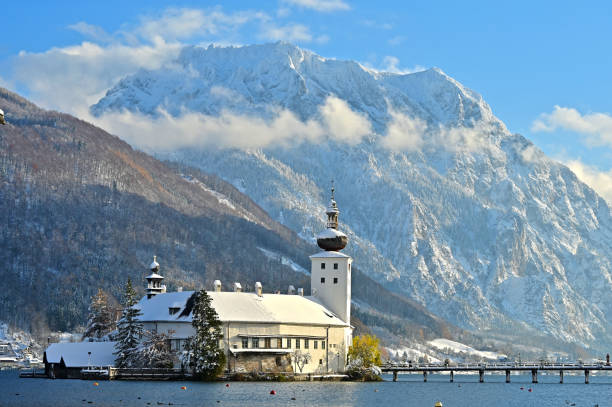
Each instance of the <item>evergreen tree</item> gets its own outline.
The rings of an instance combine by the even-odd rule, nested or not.
[[[215,310],[211,304],[211,298],[204,289],[196,293],[195,302],[193,309],[193,319],[192,324],[196,332],[194,336],[190,337],[186,345],[182,359],[193,371],[195,377],[202,380],[214,380],[224,369],[226,358],[223,350],[220,346],[220,342],[222,338],[221,323]]]
[[[92,297],[89,309],[89,316],[87,326],[83,335],[83,340],[90,338],[96,341],[102,340],[102,339],[116,328],[116,324],[114,318],[114,313],[109,303],[109,299],[106,293],[99,287],[97,294]]]
[[[115,346],[116,366],[122,368],[136,367],[139,363],[139,346],[140,340],[143,334],[143,324],[138,320],[138,316],[142,315],[139,309],[135,307],[137,300],[137,296],[130,279],[128,279],[125,289],[124,298],[124,307],[121,318],[117,325],[117,342]]]

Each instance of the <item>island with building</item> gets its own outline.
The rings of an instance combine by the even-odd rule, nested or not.
[[[323,250],[311,256],[311,294],[306,296],[303,288],[288,287],[285,293],[267,293],[261,283],[256,282],[254,292],[244,292],[239,281],[226,285],[215,279],[212,289],[206,293],[219,320],[220,336],[219,347],[224,353],[224,377],[247,374],[287,375],[293,377],[341,377],[346,371],[349,348],[352,343],[351,308],[351,272],[352,258],[342,252],[348,242],[347,236],[337,229],[339,212],[332,187],[331,199],[327,209],[327,228],[317,236],[317,244]],[[146,293],[134,306],[141,329],[162,339],[170,354],[165,377],[171,378],[170,372],[181,372],[180,378],[189,376],[189,369],[182,357],[196,331],[193,322],[193,306],[198,291],[184,291],[179,287],[176,292],[167,292],[160,265],[154,257],[146,283]],[[52,343],[44,353],[45,376],[55,378],[82,378],[88,375],[121,378],[117,363],[117,336],[107,335],[103,341],[88,340],[77,343]]]

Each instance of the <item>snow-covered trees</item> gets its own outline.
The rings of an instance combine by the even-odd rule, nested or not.
[[[170,348],[168,336],[164,333],[146,332],[145,337],[147,338],[142,344],[138,357],[138,361],[137,363],[143,367],[152,368],[173,368],[173,354]]]
[[[195,335],[189,338],[182,356],[183,363],[187,364],[193,371],[195,377],[204,380],[212,380],[221,373],[225,365],[225,354],[220,346],[220,342],[222,338],[221,323],[215,310],[211,304],[211,299],[205,290],[202,289],[195,294],[195,301],[192,312],[193,316],[192,324],[196,331]]]
[[[115,315],[114,311],[110,305],[108,295],[99,287],[97,294],[92,297],[89,309],[89,314],[87,326],[83,335],[83,340],[90,338],[96,341],[100,341],[116,328]]]
[[[136,318],[142,313],[134,306],[137,302],[137,296],[130,279],[128,279],[125,289],[124,298],[124,307],[122,316],[117,325],[117,342],[115,346],[116,350],[116,366],[122,368],[136,367],[139,363],[139,346],[140,340],[143,334],[143,324]]]

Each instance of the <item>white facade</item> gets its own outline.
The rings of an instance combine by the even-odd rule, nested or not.
[[[308,354],[311,359],[300,369],[296,366],[291,366],[291,371],[303,373],[327,373],[342,372],[345,366],[352,327],[320,303],[320,299],[292,294],[279,294],[209,291],[212,303],[222,323],[223,345],[226,352],[228,370],[237,372],[254,370],[275,371],[278,360],[284,363],[287,358],[293,360],[295,353]],[[146,330],[165,334],[170,338],[172,350],[181,351],[187,339],[195,333],[192,323],[192,314],[184,312],[188,301],[196,292],[190,291],[159,294],[149,298],[143,297],[137,306],[141,309],[142,314],[140,318]]]
[[[342,320],[350,324],[351,284],[351,270],[352,258],[342,253],[333,251],[323,252],[310,256],[311,262],[311,292],[312,296],[318,299],[336,315]]]

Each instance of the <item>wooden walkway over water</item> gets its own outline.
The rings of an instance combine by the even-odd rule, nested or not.
[[[393,373],[393,381],[397,381],[398,373],[402,372],[411,373],[422,373],[424,381],[427,382],[427,377],[429,373],[434,373],[449,372],[450,378],[450,382],[454,382],[454,372],[477,372],[479,375],[479,382],[484,382],[485,372],[504,372],[506,377],[506,383],[510,383],[511,372],[530,372],[532,377],[532,383],[538,383],[538,373],[542,371],[558,371],[560,383],[564,383],[564,371],[584,371],[585,383],[589,384],[589,376],[591,371],[603,371],[612,372],[612,366],[607,364],[585,364],[569,363],[547,364],[523,363],[494,363],[492,364],[460,364],[452,365],[430,364],[388,364],[381,367],[382,372]]]

